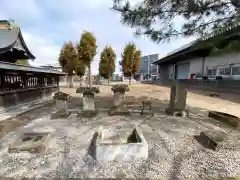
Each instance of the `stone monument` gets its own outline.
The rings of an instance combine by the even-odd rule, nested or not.
[[[83,108],[82,115],[85,117],[92,117],[96,115],[97,113],[97,111],[95,107],[94,94],[98,93],[100,92],[98,87],[79,87],[78,89],[77,87],[76,93],[82,93],[83,95]]]
[[[111,116],[114,115],[130,115],[130,113],[125,104],[125,92],[128,91],[129,91],[129,89],[128,85],[124,84],[116,84],[118,85],[114,85],[111,90],[114,92],[113,100],[112,105],[112,106],[109,111],[109,115]]]
[[[53,98],[56,102],[56,111],[52,113],[51,118],[57,118],[61,117],[65,118],[69,116],[70,114],[70,112],[68,110],[68,102],[66,101],[70,100],[71,96],[69,94],[62,92],[58,92],[54,94]]]
[[[171,87],[170,97],[170,101],[169,106],[166,110],[166,113],[170,115],[183,117],[187,117],[189,116],[189,112],[186,108],[186,104],[187,92],[184,86],[185,85],[182,85],[177,82],[175,82]]]

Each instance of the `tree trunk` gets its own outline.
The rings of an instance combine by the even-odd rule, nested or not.
[[[68,86],[69,88],[73,88],[73,83],[72,76],[68,76],[67,78]]]
[[[92,81],[91,68],[91,64],[89,65],[88,74],[88,83],[91,88],[92,86]]]
[[[80,86],[83,86],[84,76],[81,76],[80,79]]]
[[[131,79],[132,77],[130,75],[129,81],[129,85],[131,85]]]

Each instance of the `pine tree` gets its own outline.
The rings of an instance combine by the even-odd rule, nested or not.
[[[160,42],[167,40],[171,40],[174,38],[181,36],[190,36],[195,35],[204,38],[207,36],[212,36],[226,31],[234,28],[239,27],[240,21],[240,0],[232,0],[228,1],[224,0],[173,0],[145,0],[135,5],[130,4],[130,0],[122,1],[124,0],[114,0],[114,4],[112,9],[120,13],[121,17],[122,17],[121,22],[126,25],[136,28],[136,34],[149,36],[153,41]]]

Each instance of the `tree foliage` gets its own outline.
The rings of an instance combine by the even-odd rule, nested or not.
[[[16,64],[20,65],[24,65],[29,66],[29,62],[28,59],[19,59],[21,60],[17,60],[16,63]]]
[[[85,31],[82,35],[79,43],[77,47],[78,56],[78,60],[82,62],[89,67],[93,59],[96,54],[97,45],[96,44],[96,39],[93,35],[92,33]]]
[[[65,43],[60,51],[59,59],[59,63],[62,68],[64,72],[68,73],[68,76],[72,76],[74,72],[76,64],[77,64],[77,56],[76,49],[74,47],[72,42],[70,41],[66,43]]]
[[[239,0],[170,0],[144,0],[136,5],[131,5],[129,0],[124,1],[122,0],[113,0],[114,4],[112,9],[120,13],[122,18],[121,21],[124,24],[136,28],[136,34],[149,36],[153,41],[160,42],[166,40],[170,40],[177,37],[182,36],[190,36],[194,35],[202,37],[215,35],[236,27],[239,27],[240,21],[240,16],[239,12],[240,2]]]
[[[111,46],[106,46],[101,53],[100,57],[99,68],[99,72],[100,76],[105,77],[103,78],[109,79],[111,78],[115,70],[115,67],[116,55],[114,51]]]
[[[85,74],[86,69],[86,65],[81,61],[77,61],[76,64],[75,68],[75,72],[78,76],[83,77]]]
[[[122,55],[122,59],[120,63],[120,64],[122,68],[123,75],[130,78],[136,74],[139,70],[140,60],[141,52],[138,50],[136,50],[136,45],[133,43],[128,43],[125,47],[123,52]]]

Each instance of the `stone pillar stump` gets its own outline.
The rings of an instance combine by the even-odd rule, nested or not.
[[[109,115],[111,116],[116,115],[129,115],[130,113],[125,104],[125,92],[128,91],[129,91],[129,89],[128,85],[124,84],[117,84],[119,85],[114,85],[111,90],[115,93],[114,94],[113,99],[112,106],[109,111]]]
[[[171,87],[170,98],[169,106],[166,110],[165,112],[170,115],[175,116],[184,117],[188,117],[189,115],[189,113],[187,109],[186,108],[186,104],[187,92],[184,86],[178,83],[174,83]]]
[[[69,94],[61,92],[58,92],[54,94],[53,99],[55,100],[56,104],[56,111],[52,113],[51,118],[67,118],[70,114],[69,110],[68,109],[68,103],[67,101],[72,97]]]
[[[100,92],[98,87],[79,87],[78,89],[77,87],[76,93],[82,93],[83,95],[83,106],[82,115],[85,117],[92,117],[96,115],[97,113],[97,111],[95,107],[94,94],[98,93]]]
[[[142,101],[142,106],[141,115],[149,115],[153,116],[152,106],[152,102],[151,101],[148,97],[144,97]]]

